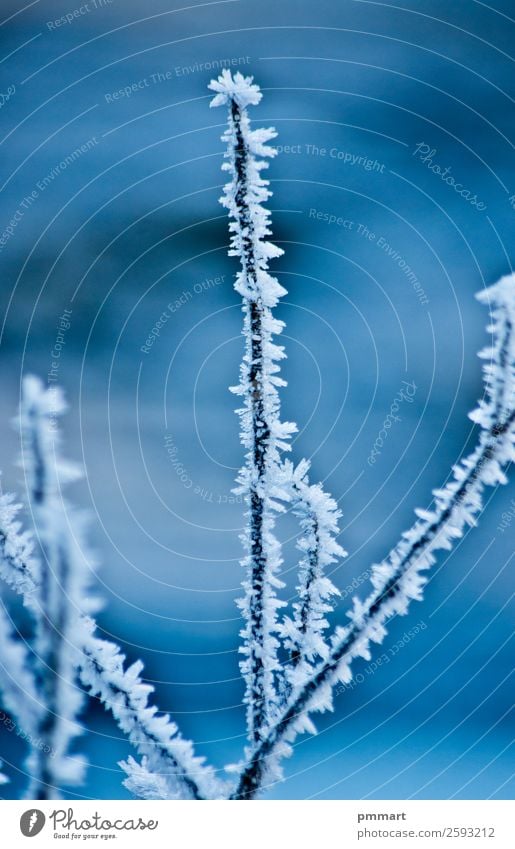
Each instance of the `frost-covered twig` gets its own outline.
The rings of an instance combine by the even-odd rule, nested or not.
[[[364,602],[354,599],[350,625],[336,630],[330,655],[315,671],[308,681],[294,693],[288,706],[243,767],[233,799],[249,799],[255,796],[268,776],[271,780],[279,774],[278,759],[288,753],[290,744],[298,733],[311,729],[310,712],[332,708],[332,687],[338,680],[347,683],[352,679],[350,664],[357,657],[369,658],[370,642],[381,643],[386,634],[385,624],[393,616],[406,614],[411,600],[421,600],[427,570],[434,564],[436,550],[450,550],[455,539],[462,536],[465,526],[473,526],[482,508],[482,492],[486,485],[493,486],[507,482],[503,468],[515,459],[514,367],[515,363],[515,275],[504,278],[478,296],[481,301],[492,305],[494,344],[490,352],[491,361],[486,369],[486,397],[471,417],[482,427],[478,444],[472,454],[454,467],[452,480],[434,493],[435,505],[432,511],[417,511],[418,520],[380,565],[373,566],[372,577],[373,590]]]
[[[43,564],[30,597],[35,599],[38,633],[36,646],[40,685],[45,706],[38,730],[50,747],[50,758],[41,749],[34,764],[32,792],[40,798],[54,793],[60,783],[77,783],[81,778],[80,762],[69,756],[69,746],[74,736],[81,731],[76,719],[84,699],[76,678],[77,669],[91,695],[98,695],[145,760],[140,767],[132,758],[123,766],[128,774],[127,784],[134,792],[144,789],[144,775],[149,776],[145,795],[150,797],[153,789],[166,786],[169,798],[203,798],[220,794],[213,772],[194,756],[192,744],[181,737],[168,716],[157,716],[157,708],[147,703],[151,688],[139,677],[143,665],[138,661],[124,671],[124,658],[117,644],[99,639],[94,635],[95,624],[89,615],[99,607],[89,588],[89,577],[93,560],[85,544],[83,529],[84,518],[62,499],[61,486],[80,476],[78,469],[62,460],[56,418],[66,408],[60,392],[44,389],[39,379],[26,378],[21,414],[25,452],[25,462],[35,522],[43,554]]]
[[[310,484],[308,479],[309,463],[303,459],[295,469],[289,460],[284,465],[286,480],[290,490],[292,511],[300,520],[301,532],[297,545],[302,555],[299,565],[298,601],[293,604],[294,617],[284,616],[280,630],[286,648],[290,653],[290,662],[286,669],[289,690],[297,688],[313,670],[313,663],[317,658],[326,659],[331,648],[323,636],[329,624],[325,616],[334,609],[330,600],[332,595],[339,595],[339,591],[325,574],[325,568],[347,554],[336,541],[336,536],[339,532],[338,521],[341,515],[336,503],[323,489],[321,484]]]
[[[37,750],[29,795],[35,798],[55,798],[62,784],[79,784],[83,778],[84,758],[71,754],[71,744],[83,729],[77,718],[85,700],[76,680],[80,649],[77,639],[83,614],[91,612],[99,606],[91,596],[90,577],[92,562],[84,543],[84,518],[63,500],[62,487],[81,476],[78,469],[63,460],[60,454],[60,439],[56,419],[66,408],[60,391],[46,389],[38,378],[28,377],[24,380],[20,418],[23,444],[23,465],[26,472],[32,513],[41,550],[40,574],[31,601],[36,618],[36,637],[34,654],[38,684],[44,709],[37,729],[44,745]]]
[[[44,710],[40,695],[37,690],[35,676],[28,644],[22,640],[14,628],[4,604],[0,598],[0,691],[5,709],[10,713],[12,725],[19,737],[31,741],[27,764],[29,774],[34,771],[36,759],[33,746],[43,743],[37,737],[37,732]],[[23,531],[17,517],[21,507],[9,493],[0,496],[0,578],[24,599],[25,605],[34,613],[34,595],[38,578],[38,562],[34,554],[33,539],[29,533]]]
[[[28,531],[22,531],[21,523],[16,519],[21,507],[11,494],[2,494],[0,498],[0,577],[15,591],[25,597],[29,601],[38,580],[38,562],[34,555],[34,544],[32,536]]]
[[[270,213],[262,205],[271,195],[267,182],[260,175],[268,162],[256,157],[271,157],[277,152],[266,144],[277,135],[273,129],[250,130],[247,106],[259,103],[262,94],[249,78],[224,70],[221,76],[209,86],[217,93],[210,106],[228,105],[228,128],[223,137],[227,145],[226,161],[223,166],[232,179],[225,187],[221,203],[229,210],[231,239],[229,254],[239,257],[241,268],[236,278],[235,289],[243,298],[245,352],[240,371],[240,384],[232,391],[243,397],[243,407],[239,411],[241,422],[241,440],[247,452],[245,465],[238,476],[238,493],[243,495],[247,506],[247,528],[243,539],[247,555],[242,562],[246,569],[245,596],[240,604],[245,620],[242,670],[246,683],[247,720],[249,739],[253,745],[258,743],[276,708],[276,675],[280,668],[277,656],[277,610],[282,604],[277,598],[275,590],[283,585],[276,576],[281,563],[280,547],[273,533],[276,512],[284,509],[278,500],[284,497],[279,481],[280,452],[290,449],[288,440],[296,425],[280,421],[280,404],[277,388],[286,384],[279,376],[279,362],[284,356],[283,349],[271,340],[282,331],[284,324],[273,317],[272,310],[285,291],[267,271],[270,258],[281,256],[282,251],[265,239],[270,233]]]
[[[10,727],[22,739],[31,740],[31,745],[27,761],[27,769],[30,775],[35,768],[36,746],[44,745],[37,733],[44,708],[37,691],[35,677],[30,661],[30,655],[26,644],[15,630],[2,600],[0,600],[0,689],[3,705],[12,718]]]
[[[97,696],[112,713],[119,726],[143,758],[140,765],[132,758],[121,764],[128,776],[124,783],[132,792],[145,798],[207,799],[221,797],[224,786],[217,780],[213,770],[204,764],[203,758],[195,756],[192,743],[182,737],[168,715],[159,715],[156,707],[148,704],[148,698],[154,689],[143,682],[140,675],[143,665],[137,661],[124,670],[125,659],[117,645],[110,641],[101,640],[94,636],[94,623],[85,622],[83,631],[84,657],[81,663],[81,679],[92,695]]]

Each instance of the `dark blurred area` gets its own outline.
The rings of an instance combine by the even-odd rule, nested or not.
[[[71,311],[57,374],[71,405],[64,425],[67,454],[83,463],[88,476],[70,495],[92,513],[91,536],[103,565],[98,576],[106,605],[98,620],[104,633],[120,641],[131,661],[141,656],[158,701],[219,768],[240,758],[245,734],[238,660],[242,506],[230,491],[243,456],[230,386],[237,382],[242,347],[240,303],[232,287],[236,261],[227,257],[227,219],[221,206],[224,109],[209,110],[208,82],[225,66],[254,76],[265,94],[252,116],[256,126],[276,126],[281,153],[269,165],[275,240],[286,252],[272,267],[288,293],[278,312],[286,324],[284,418],[298,422],[295,458],[305,456],[345,511],[341,541],[350,556],[330,576],[343,592],[333,622],[343,622],[352,594],[365,594],[367,572],[387,551],[476,437],[467,414],[483,391],[478,349],[487,344],[487,315],[473,294],[511,270],[515,208],[512,3],[407,1],[402,8],[368,0],[232,0],[204,3],[43,0],[27,5],[1,3],[1,290],[2,488],[24,494],[16,431],[12,428],[23,373],[49,374],[60,315]],[[392,623],[382,665],[358,664],[363,681],[336,697],[334,714],[318,717],[319,736],[299,738],[284,782],[270,790],[270,798],[512,798],[513,529],[499,527],[514,506],[512,485],[489,494],[481,523],[433,570],[423,603]],[[110,717],[92,704],[84,746],[92,763],[79,797],[126,798],[117,762],[129,749]],[[18,740],[0,728],[0,752],[11,780],[3,795],[17,799],[24,788]],[[415,385],[373,466],[366,461],[403,382]],[[295,587],[295,523],[284,521],[286,598]]]

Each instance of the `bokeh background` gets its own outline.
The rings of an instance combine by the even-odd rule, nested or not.
[[[221,61],[255,77],[264,90],[263,103],[252,111],[255,126],[275,125],[283,151],[270,165],[275,240],[286,252],[273,269],[289,292],[278,312],[286,326],[284,417],[299,422],[294,456],[311,458],[314,478],[322,479],[344,510],[341,541],[350,554],[330,575],[343,592],[333,619],[342,623],[352,594],[365,594],[369,566],[384,555],[462,453],[472,447],[476,435],[467,414],[483,391],[477,351],[487,342],[485,312],[473,294],[511,270],[515,210],[513,10],[510,2],[407,0],[398,5],[366,0],[228,0],[224,2],[36,0],[26,5],[1,0],[1,231],[15,215],[18,223],[1,248],[1,432],[3,488],[23,493],[18,437],[10,422],[17,410],[21,375],[30,371],[48,379],[60,315],[71,310],[57,374],[71,404],[65,427],[67,453],[83,463],[88,477],[70,493],[92,515],[91,538],[102,562],[99,581],[106,605],[98,620],[104,633],[121,642],[130,660],[141,657],[161,710],[168,710],[218,768],[239,759],[245,741],[238,650],[242,506],[230,493],[242,455],[229,385],[236,383],[242,347],[240,306],[232,285],[236,262],[226,256],[228,227],[220,205],[224,110],[210,110],[207,85]],[[359,683],[336,696],[334,713],[318,717],[319,736],[299,738],[284,782],[269,789],[269,798],[511,798],[513,793],[512,626],[514,495],[513,485],[488,494],[485,516],[432,572],[423,603],[392,623],[380,664],[356,664]],[[126,798],[117,761],[130,750],[109,716],[90,702],[82,745],[90,760],[87,783],[69,797]],[[25,786],[20,741],[4,727],[0,729],[1,754],[11,779],[3,794],[17,799]],[[373,464],[367,462],[380,430],[405,381],[412,387]],[[284,521],[286,599],[295,593],[295,524]],[[461,195],[432,170],[431,163],[447,170],[468,194]],[[147,353],[141,349],[164,310],[168,315]]]

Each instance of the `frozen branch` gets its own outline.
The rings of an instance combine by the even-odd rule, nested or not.
[[[303,460],[296,468],[288,461],[283,465],[291,494],[291,511],[300,518],[301,533],[296,547],[302,552],[299,567],[298,601],[293,604],[293,619],[285,615],[280,630],[286,648],[290,653],[290,665],[285,669],[290,691],[301,685],[313,670],[313,663],[317,658],[326,659],[330,651],[330,647],[323,636],[329,624],[325,616],[333,610],[330,598],[340,593],[325,574],[325,569],[338,559],[345,557],[346,553],[336,541],[336,537],[339,532],[338,521],[341,515],[334,500],[325,492],[320,484],[312,485],[308,479],[309,462]]]
[[[277,656],[277,610],[282,604],[277,598],[275,590],[283,585],[276,577],[281,563],[280,546],[273,533],[276,513],[284,508],[278,500],[284,497],[279,481],[280,453],[289,449],[289,438],[296,425],[280,422],[280,404],[277,388],[286,384],[279,376],[279,362],[284,356],[283,348],[275,345],[272,338],[283,330],[283,323],[273,318],[272,309],[285,291],[267,271],[270,258],[281,256],[282,251],[265,239],[270,233],[270,213],[262,205],[271,195],[268,182],[260,176],[268,163],[259,157],[272,157],[277,152],[266,144],[277,135],[273,129],[251,130],[246,107],[260,103],[261,93],[250,77],[224,70],[221,76],[209,86],[217,93],[210,106],[226,105],[228,109],[228,128],[221,139],[227,144],[226,161],[222,167],[229,172],[230,181],[225,187],[221,203],[229,210],[231,239],[229,254],[239,258],[240,268],[234,287],[243,299],[245,352],[240,371],[240,383],[233,391],[244,399],[240,410],[241,440],[247,452],[244,465],[238,477],[238,493],[243,495],[247,508],[247,526],[243,539],[247,555],[242,562],[248,573],[244,584],[245,596],[240,605],[246,624],[242,633],[244,644],[241,650],[246,657],[240,666],[246,683],[247,726],[250,744],[257,745],[277,708],[276,676],[280,668]]]
[[[29,377],[24,380],[21,413],[23,448],[23,465],[27,475],[30,505],[41,550],[41,563],[35,591],[29,596],[36,619],[36,636],[34,656],[38,684],[44,709],[39,723],[38,734],[44,744],[36,752],[32,786],[28,794],[35,798],[55,798],[62,784],[77,784],[82,781],[85,761],[82,757],[71,754],[72,742],[84,731],[78,719],[84,699],[77,680],[77,670],[80,653],[77,637],[82,616],[96,609],[98,605],[91,596],[89,579],[93,561],[84,542],[84,518],[63,500],[62,487],[81,476],[77,468],[61,459],[57,418],[66,408],[60,392],[48,389],[36,378]]]
[[[38,562],[34,555],[34,543],[31,533],[21,530],[21,524],[16,518],[22,506],[16,503],[13,495],[9,494],[0,495],[0,577],[17,593],[29,599],[35,589],[38,578]]]
[[[427,570],[434,564],[436,550],[451,550],[454,540],[462,536],[465,526],[474,526],[482,508],[482,493],[486,485],[494,486],[508,482],[503,469],[515,459],[514,367],[515,363],[515,276],[506,277],[479,296],[479,300],[492,306],[492,325],[488,328],[494,335],[494,343],[490,353],[491,359],[486,368],[486,397],[471,416],[481,427],[478,445],[471,455],[458,463],[453,470],[453,477],[442,489],[434,491],[435,504],[432,511],[417,511],[418,520],[393,549],[382,563],[373,567],[372,578],[373,592],[362,602],[355,598],[349,626],[337,628],[329,657],[319,665],[310,678],[293,693],[288,706],[254,751],[241,772],[233,799],[251,799],[258,793],[265,780],[273,780],[280,774],[278,760],[287,753],[296,735],[312,728],[308,713],[332,709],[332,686],[339,681],[347,683],[352,679],[351,664],[356,657],[370,658],[370,643],[381,643],[386,634],[386,622],[396,614],[405,615],[412,600],[421,600]]]
[[[38,729],[43,709],[36,687],[35,677],[30,662],[30,656],[26,645],[13,627],[9,616],[2,601],[0,599],[0,689],[3,705],[11,718],[6,724],[8,729],[15,732],[17,736],[28,741],[31,746],[26,767],[31,773],[35,764],[35,747],[44,743],[38,738]]]
[[[84,626],[84,657],[81,664],[81,679],[92,696],[97,696],[112,713],[119,726],[143,758],[141,766],[132,758],[121,764],[128,776],[124,783],[133,792],[145,798],[203,799],[220,797],[222,793],[222,784],[218,782],[212,769],[204,764],[203,759],[195,756],[192,743],[182,737],[168,715],[159,715],[156,707],[148,704],[149,695],[153,692],[153,688],[143,682],[140,675],[143,665],[137,661],[124,670],[125,659],[117,645],[109,641],[101,640],[93,636],[94,624],[86,622]],[[159,795],[165,789],[165,795]]]
[[[36,758],[33,747],[42,743],[37,734],[44,708],[37,687],[29,648],[14,628],[4,604],[0,598],[0,689],[3,706],[10,715],[7,726],[21,738],[28,741],[30,749],[26,767],[30,774],[35,767]],[[25,605],[34,613],[34,594],[38,577],[38,564],[34,554],[33,540],[30,534],[21,530],[21,525],[16,518],[21,508],[10,494],[0,496],[0,578],[17,593],[23,597]]]
[[[61,486],[79,476],[78,469],[62,460],[56,418],[66,409],[61,394],[44,389],[38,380],[29,377],[25,382],[21,417],[26,454],[24,466],[27,471],[32,507],[43,556],[41,572],[33,590],[37,612],[37,659],[45,709],[39,723],[39,733],[50,747],[50,757],[42,750],[38,752],[33,772],[33,793],[40,798],[53,793],[59,782],[70,783],[80,781],[81,771],[68,751],[71,741],[81,729],[76,720],[84,698],[77,681],[78,669],[83,684],[111,710],[118,724],[145,759],[140,767],[132,758],[123,766],[128,774],[128,787],[142,789],[147,775],[146,796],[151,797],[157,787],[167,786],[168,798],[203,798],[220,794],[213,772],[194,756],[192,744],[182,738],[168,716],[158,716],[156,707],[148,705],[148,697],[152,689],[140,679],[142,664],[138,661],[124,671],[124,658],[116,644],[94,637],[95,624],[88,614],[97,610],[98,602],[91,598],[88,580],[93,559],[87,552],[83,530],[84,518],[62,500]],[[19,564],[25,571],[30,560]]]

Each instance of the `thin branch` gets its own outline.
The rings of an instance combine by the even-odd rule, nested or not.
[[[27,647],[13,627],[3,602],[0,599],[0,687],[4,707],[9,713],[12,719],[5,722],[7,729],[15,732],[17,736],[30,742],[30,749],[27,761],[27,769],[31,773],[35,765],[35,751],[46,743],[38,736],[39,721],[44,711],[44,707],[36,687],[36,681],[30,662],[30,656]]]
[[[39,724],[38,733],[46,744],[37,751],[30,795],[37,799],[56,798],[62,784],[78,784],[83,780],[85,758],[71,754],[72,741],[84,731],[77,717],[83,707],[84,697],[77,685],[76,673],[79,650],[76,643],[77,626],[83,613],[97,608],[91,597],[89,579],[92,558],[84,559],[83,518],[63,500],[62,487],[80,476],[79,470],[62,459],[60,452],[60,437],[56,419],[66,408],[61,392],[46,389],[38,379],[29,376],[24,382],[20,416],[22,428],[24,457],[30,493],[30,501],[41,551],[41,561],[36,589],[30,598],[37,629],[34,657],[39,688],[45,708]]]
[[[39,579],[37,559],[34,555],[34,543],[32,535],[28,532],[21,529],[21,524],[17,519],[18,514],[21,509],[21,505],[17,504],[13,495],[4,493],[0,498],[0,577],[16,592],[24,597],[29,601],[36,588],[36,584]]]
[[[182,737],[168,715],[159,715],[156,707],[148,704],[148,697],[153,691],[152,687],[144,683],[140,676],[143,665],[139,660],[124,670],[124,657],[116,644],[93,637],[94,623],[85,622],[84,637],[84,654],[81,664],[81,679],[93,697],[98,695],[105,707],[111,711],[118,724],[143,758],[142,766],[132,758],[121,764],[128,776],[124,783],[135,793],[146,798],[204,799],[221,797],[224,787],[216,778],[212,769],[204,764],[204,759],[195,756],[192,743]],[[162,793],[165,788],[165,796],[155,796],[157,792]]]
[[[240,667],[246,682],[246,695],[248,736],[252,745],[257,745],[277,708],[276,676],[280,669],[277,654],[277,609],[283,604],[277,599],[275,590],[283,585],[276,576],[281,564],[280,546],[273,533],[276,513],[284,508],[277,500],[284,496],[278,484],[280,452],[290,449],[288,438],[297,427],[280,421],[280,405],[277,387],[286,385],[278,376],[279,362],[284,356],[283,349],[272,342],[273,336],[282,332],[283,324],[272,317],[272,309],[285,291],[267,271],[269,259],[281,255],[282,251],[265,239],[270,233],[270,213],[262,205],[271,195],[267,182],[259,176],[268,163],[256,157],[271,157],[277,152],[265,144],[277,135],[271,128],[251,131],[246,106],[259,104],[261,94],[250,78],[224,70],[221,76],[209,86],[217,93],[210,106],[228,105],[228,129],[222,138],[227,144],[226,161],[222,167],[229,172],[231,180],[225,187],[221,203],[229,209],[231,240],[230,255],[238,256],[241,267],[234,286],[243,299],[245,354],[240,370],[240,384],[233,391],[243,397],[243,408],[238,410],[241,421],[241,442],[247,450],[245,465],[238,476],[238,494],[242,494],[248,509],[244,541],[246,556],[242,562],[248,575],[244,583],[245,597],[239,604],[247,624],[242,632],[244,643],[240,651],[246,656]]]
[[[95,624],[90,614],[100,606],[89,590],[89,574],[94,560],[85,543],[84,518],[61,498],[61,485],[80,476],[78,469],[62,460],[56,418],[66,408],[61,394],[44,389],[36,378],[28,378],[25,382],[21,416],[26,450],[25,467],[27,471],[32,505],[43,556],[42,566],[30,589],[38,630],[36,660],[44,710],[39,720],[38,734],[50,744],[37,752],[33,768],[32,795],[42,799],[54,794],[60,782],[69,783],[81,780],[76,758],[71,758],[68,751],[70,740],[82,730],[75,720],[83,700],[76,676],[77,670],[92,695],[98,695],[144,758],[141,767],[132,758],[123,766],[128,774],[127,784],[134,790],[167,786],[170,798],[203,798],[220,796],[222,784],[216,782],[213,772],[193,752],[192,744],[182,738],[168,716],[157,716],[157,707],[148,705],[148,696],[152,690],[139,676],[143,665],[138,661],[127,670],[123,668],[124,658],[116,644],[94,637]],[[25,575],[31,565],[18,547],[18,571]],[[144,784],[144,776],[158,772]],[[29,587],[17,582],[20,591]]]
[[[290,663],[286,668],[286,677],[290,685],[288,689],[297,688],[313,672],[313,664],[316,658],[326,659],[331,649],[323,636],[329,624],[325,616],[332,611],[331,597],[340,593],[325,574],[326,568],[336,562],[337,558],[344,558],[347,554],[335,540],[339,532],[338,521],[341,515],[336,503],[323,489],[321,484],[310,484],[308,477],[309,463],[303,460],[296,468],[288,461],[283,465],[287,484],[291,493],[291,510],[300,519],[301,531],[297,544],[302,556],[299,565],[298,601],[293,604],[294,617],[285,616],[281,624],[281,634],[286,649],[290,651]]]

